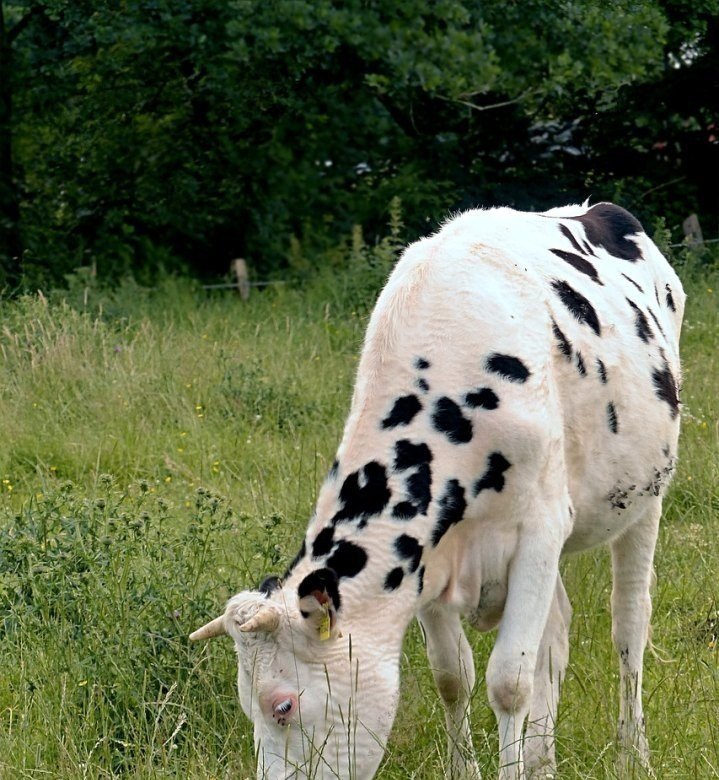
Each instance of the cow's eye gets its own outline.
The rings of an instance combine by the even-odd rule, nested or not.
[[[291,695],[276,698],[272,705],[272,714],[273,718],[278,725],[283,726],[287,725],[289,719],[294,713],[297,708],[297,698]]]

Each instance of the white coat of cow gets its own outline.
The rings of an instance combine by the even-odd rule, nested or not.
[[[375,775],[398,707],[401,642],[414,616],[423,624],[429,659],[446,711],[451,778],[477,778],[467,704],[476,678],[471,652],[459,616],[481,630],[499,628],[486,672],[488,696],[499,726],[500,778],[552,775],[555,765],[554,727],[560,685],[566,670],[571,609],[558,571],[560,555],[609,543],[613,563],[612,634],[620,669],[619,741],[626,761],[649,762],[641,699],[643,658],[651,611],[649,588],[662,499],[675,464],[679,426],[679,335],[685,297],[679,279],[633,216],[615,205],[562,207],[539,215],[504,208],[470,211],[450,220],[437,234],[411,245],[398,262],[378,300],[367,329],[350,412],[334,466],[322,488],[300,552],[284,577],[231,598],[224,614],[193,634],[195,640],[228,633],[236,643],[240,705],[254,724],[259,780],[318,779],[367,780]]]

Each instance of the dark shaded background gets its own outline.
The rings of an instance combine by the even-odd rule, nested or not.
[[[165,269],[210,277],[226,272],[231,257],[246,256],[257,275],[282,274],[289,265],[341,262],[342,248],[356,223],[370,242],[386,232],[388,202],[399,195],[408,240],[435,228],[450,211],[471,206],[504,204],[536,210],[572,201],[613,199],[633,211],[650,232],[661,215],[679,240],[682,218],[697,211],[707,237],[719,236],[719,0],[576,2],[509,1],[323,0],[153,0],[121,2],[74,0],[0,0],[0,282],[9,291],[57,282],[78,266],[91,265],[108,281],[131,272],[142,281]]]

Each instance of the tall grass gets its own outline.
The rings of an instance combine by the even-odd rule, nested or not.
[[[185,638],[232,593],[282,569],[297,549],[320,482],[332,460],[348,403],[371,292],[388,270],[393,245],[369,249],[355,235],[352,273],[327,272],[308,285],[267,290],[244,304],[230,294],[204,293],[187,281],[168,279],[151,292],[128,281],[113,291],[97,290],[89,278],[78,277],[64,295],[35,295],[4,304],[0,322],[0,622],[0,778],[251,777],[253,764],[251,727],[241,714],[234,690],[235,662],[229,641],[194,647]],[[719,650],[717,646],[719,548],[717,353],[719,273],[684,257],[681,270],[690,294],[684,333],[684,418],[679,472],[668,497],[657,557],[653,651],[646,661],[647,720],[655,768],[660,778],[719,777]],[[610,642],[608,555],[600,551],[565,562],[565,578],[574,609],[571,660],[560,711],[558,754],[563,777],[615,778],[613,741],[618,696],[616,666]],[[445,740],[443,718],[416,626],[404,645],[402,702],[381,776],[393,779],[442,777]],[[496,728],[481,679],[493,637],[472,634],[480,680],[472,702],[478,760],[488,777],[496,771]]]

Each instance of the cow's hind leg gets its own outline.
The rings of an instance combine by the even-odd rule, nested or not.
[[[648,640],[651,611],[650,587],[653,575],[653,559],[661,510],[661,500],[657,499],[656,503],[643,518],[612,543],[613,586],[612,595],[612,635],[615,648],[619,656],[620,678],[620,708],[618,733],[621,769],[627,774],[636,762],[649,769],[649,751],[646,736],[642,700],[643,655]]]
[[[569,645],[568,634],[572,611],[561,577],[557,576],[555,594],[542,638],[534,676],[534,683],[524,743],[524,758],[527,777],[534,779],[552,777],[556,774],[555,739],[556,718],[560,687],[564,679],[569,656]]]
[[[510,566],[506,603],[496,642],[488,663],[486,675],[489,699],[498,722],[500,755],[500,780],[513,780],[525,777],[524,768],[522,730],[533,699],[534,677],[540,653],[541,642],[555,595],[559,558],[564,538],[564,530],[568,525],[568,514],[563,515],[560,508],[554,515],[538,502],[538,511],[526,514],[535,521],[522,529],[517,547]]]
[[[435,681],[444,705],[448,737],[449,761],[449,777],[453,780],[480,780],[480,772],[474,756],[469,715],[469,701],[475,682],[475,674],[472,652],[461,625],[459,614],[449,608],[434,603],[420,612],[419,619],[425,632],[428,656]]]

